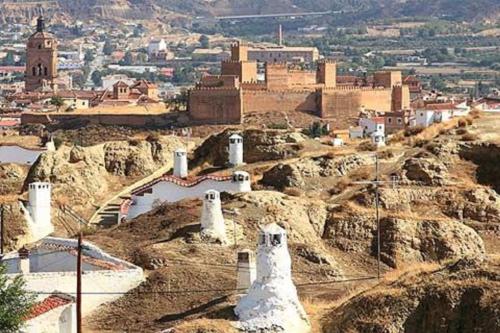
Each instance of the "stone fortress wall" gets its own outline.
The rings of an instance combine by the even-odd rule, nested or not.
[[[373,86],[336,86],[336,63],[328,60],[319,60],[316,71],[290,69],[287,63],[274,62],[265,64],[265,82],[257,82],[257,63],[248,59],[248,46],[236,42],[232,47],[232,60],[222,62],[222,76],[205,76],[189,94],[188,107],[190,118],[197,123],[240,123],[245,113],[265,113],[271,111],[295,111],[306,112],[335,121],[337,127],[346,127],[356,118],[362,108],[388,112],[409,109],[410,97],[408,86],[402,84],[401,72],[393,71],[375,72]]]

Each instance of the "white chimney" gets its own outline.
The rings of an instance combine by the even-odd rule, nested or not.
[[[245,296],[241,298],[234,310],[239,319],[238,328],[244,331],[281,331],[289,333],[297,333],[310,332],[311,328],[308,318],[299,300],[296,288],[292,280],[291,271],[291,260],[287,245],[287,235],[284,229],[273,223],[262,227],[258,238],[257,259],[257,277]]]
[[[188,175],[187,153],[185,149],[180,148],[180,149],[175,150],[174,155],[174,168],[173,175],[180,178],[186,178]]]
[[[254,252],[250,250],[246,249],[245,250],[239,251],[237,257],[237,288],[239,292],[243,294],[246,293],[255,280],[256,278],[256,265]]]
[[[238,166],[243,164],[243,139],[240,135],[234,134],[229,137],[229,164],[233,166]]]
[[[51,184],[43,182],[36,182],[28,185],[28,201],[29,199],[28,209],[35,225],[44,225],[51,224]]]
[[[233,173],[232,180],[232,186],[234,186],[234,188],[233,192],[237,193],[242,192],[250,192],[251,190],[251,185],[250,176],[247,172],[243,171],[236,171]]]
[[[201,238],[213,242],[220,242],[222,245],[227,243],[225,224],[221,206],[220,193],[214,190],[209,190],[204,193],[202,216],[201,214]]]
[[[19,265],[18,269],[21,274],[29,274],[30,272],[30,260],[29,258],[30,252],[27,248],[23,247],[18,251],[19,261]]]

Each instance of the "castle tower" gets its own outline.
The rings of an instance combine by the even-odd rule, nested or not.
[[[54,228],[51,221],[51,184],[43,182],[35,182],[28,185],[28,211],[33,225],[31,226],[33,238],[37,240],[42,238],[53,232]]]
[[[243,171],[235,171],[232,176],[232,184],[234,188],[233,192],[237,193],[242,192],[250,192],[251,190],[251,185],[250,176],[247,172]]]
[[[130,88],[126,83],[122,81],[117,81],[113,86],[113,98],[117,100],[119,100],[128,99],[130,92]]]
[[[217,242],[223,244],[227,243],[225,224],[221,206],[220,193],[214,190],[209,190],[204,193],[202,216],[201,214],[201,238],[210,242]]]
[[[291,271],[291,259],[288,251],[286,231],[274,223],[262,227],[258,238],[257,259],[257,277],[246,295],[241,298],[234,311],[239,319],[239,328],[245,331],[281,331],[289,333],[302,333],[309,332],[311,328],[306,314],[299,301],[296,288],[292,280]]]
[[[45,22],[43,17],[38,17],[36,32],[29,37],[27,45],[26,58],[25,89],[27,91],[35,91],[41,89],[47,89],[56,90],[56,85],[55,80],[57,77],[57,42],[53,35],[45,31]]]
[[[234,61],[248,61],[248,45],[244,44],[239,41],[236,41],[238,42],[232,44],[231,47],[231,60]]]
[[[173,175],[180,178],[186,178],[188,175],[187,153],[185,149],[180,148],[180,149],[175,150],[174,155],[174,166]]]
[[[240,135],[236,134],[234,134],[229,137],[229,164],[233,166],[237,166],[243,164],[243,139]]]
[[[317,83],[324,84],[325,87],[336,87],[336,63],[332,61],[326,60],[322,60],[318,62],[317,69]]]
[[[237,255],[237,289],[242,293],[246,293],[256,279],[256,265],[254,252],[250,250],[246,249],[245,250],[239,251]]]

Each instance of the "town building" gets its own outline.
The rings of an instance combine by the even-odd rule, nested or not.
[[[402,84],[401,72],[384,71],[375,73],[372,85],[337,85],[336,63],[328,60],[320,60],[315,71],[291,69],[286,62],[266,62],[264,80],[258,80],[257,62],[249,58],[249,46],[236,42],[231,49],[231,60],[221,62],[221,75],[204,75],[196,87],[189,91],[188,109],[191,120],[195,123],[225,124],[241,122],[245,114],[256,113],[264,113],[275,110],[290,112],[295,111],[309,113],[334,121],[335,128],[348,128],[358,117],[360,109],[364,108],[385,112],[408,109],[410,105],[410,96],[408,86]]]
[[[206,175],[199,177],[193,177],[185,179],[171,175],[164,175],[134,190],[131,199],[124,202],[126,209],[121,211],[120,220],[124,219],[131,219],[139,215],[147,212],[165,202],[176,202],[183,199],[190,198],[203,198],[207,190],[215,190],[219,192],[238,193],[251,191],[251,183],[250,176],[247,172],[241,171],[235,171],[230,176]]]
[[[410,110],[400,110],[402,111],[387,112],[382,115],[384,120],[385,132],[387,134],[391,134],[404,129],[408,127],[415,126],[415,118],[414,113]]]
[[[279,62],[302,63],[311,63],[319,60],[319,50],[315,47],[300,47],[278,46],[271,46],[267,47],[252,47],[248,49],[248,59],[251,60],[261,62]]]
[[[26,72],[25,87],[26,91],[35,91],[40,89],[45,90],[53,90],[57,89],[55,81],[58,75],[57,68],[57,41],[52,34],[45,31],[45,21],[43,17],[38,17],[36,32],[29,37],[26,49]]]
[[[16,252],[6,253],[2,262],[6,266],[8,279],[12,279],[22,273],[26,290],[38,293],[38,301],[43,303],[47,296],[54,293],[61,294],[74,294],[76,289],[76,268],[78,240],[47,237]],[[87,315],[102,304],[116,300],[124,293],[137,286],[145,280],[142,268],[109,255],[93,244],[84,241],[82,253],[82,293],[87,294],[82,300],[82,312],[83,316]],[[45,331],[41,330],[39,332],[58,332],[50,330]],[[57,317],[51,320],[59,321]]]

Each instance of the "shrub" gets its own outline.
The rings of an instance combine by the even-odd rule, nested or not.
[[[472,125],[473,121],[473,118],[471,117],[466,117],[465,120],[467,124],[468,125]]]
[[[152,132],[154,133],[150,133],[146,138],[146,141],[151,142],[158,142],[160,139],[160,135],[156,132]]]
[[[139,139],[131,139],[128,141],[131,146],[138,146],[140,144],[141,140]]]
[[[474,141],[478,140],[479,137],[475,134],[471,133],[467,133],[465,134],[461,137],[462,142],[463,141]]]
[[[391,149],[387,149],[382,151],[378,153],[378,155],[380,159],[389,159],[394,157],[395,155],[393,150]]]
[[[341,193],[351,184],[351,180],[348,178],[342,178],[336,183],[335,187],[332,188],[328,190],[328,193],[331,195],[337,195]]]
[[[422,132],[425,128],[426,127],[420,126],[416,126],[412,127],[407,127],[404,132],[404,136],[407,137],[416,135]]]
[[[54,145],[56,150],[59,149],[59,148],[63,143],[64,142],[62,138],[58,137],[54,137],[53,139]]]
[[[363,151],[375,151],[377,150],[377,146],[373,143],[369,141],[364,141],[358,145],[358,150]]]
[[[298,189],[300,188],[292,187],[288,187],[283,190],[283,193],[290,196],[299,197],[303,194],[302,190]]]
[[[285,123],[272,123],[266,126],[270,129],[288,129],[288,125]]]
[[[413,143],[413,146],[416,147],[423,147],[429,143],[429,140],[425,139],[424,139],[418,138],[420,139],[416,139]]]
[[[467,134],[469,132],[464,128],[460,128],[456,129],[455,133],[458,135],[459,135]]]
[[[465,119],[459,119],[457,125],[459,127],[466,127],[467,125],[467,123]]]

